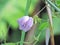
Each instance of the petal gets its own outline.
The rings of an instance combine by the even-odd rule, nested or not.
[[[25,16],[19,19],[18,20],[19,25],[22,25],[29,20],[29,16]]]
[[[21,18],[18,20],[19,25],[19,29],[25,31],[26,32],[30,30],[33,25],[33,18],[28,16],[25,16]]]
[[[26,21],[26,26],[24,30],[26,32],[30,30],[33,25],[33,18],[31,16],[27,22]]]

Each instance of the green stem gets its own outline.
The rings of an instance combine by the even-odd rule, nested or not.
[[[33,45],[37,45],[36,44],[39,40],[40,35],[41,37],[41,32],[40,32],[37,37],[34,37],[36,41],[35,41]]]
[[[55,45],[54,41],[54,37],[53,28],[52,16],[52,14],[50,6],[46,1],[47,8],[46,6],[47,10],[47,14],[48,13],[49,20],[50,32],[51,44],[51,45]]]
[[[26,8],[25,12],[25,16],[28,15],[29,10],[31,2],[31,0],[27,0]],[[25,32],[23,31],[22,30],[21,40],[20,45],[21,45],[25,44],[23,43],[24,41],[25,36]]]
[[[48,3],[59,12],[60,12],[60,8],[56,7],[51,1],[47,0]]]
[[[28,15],[31,2],[31,0],[27,0],[26,8],[25,15]]]
[[[25,34],[24,30],[23,32],[22,30],[21,40],[20,45],[23,45]]]

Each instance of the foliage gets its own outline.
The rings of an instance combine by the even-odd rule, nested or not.
[[[21,31],[18,31],[18,25],[17,20],[21,17],[25,15],[25,10],[26,12],[25,8],[26,10],[26,4],[27,0],[0,0],[0,41],[5,41],[6,40],[10,43],[1,44],[4,45],[16,45],[17,42],[20,41],[21,35]],[[37,16],[34,17],[34,23],[37,24],[36,30],[35,33],[35,38],[38,37],[37,40],[38,38],[38,42],[40,42],[44,40],[45,36],[46,31],[45,33],[46,30],[49,26],[48,20],[47,13],[43,13],[42,16],[42,18],[40,18]],[[53,26],[54,34],[56,35],[60,35],[60,30],[59,32],[60,28],[60,12],[54,11],[56,12],[53,11],[51,12],[55,14],[52,15],[56,17],[53,17]],[[37,5],[37,0],[32,0],[31,3],[29,11],[30,15],[34,10],[36,3]],[[60,8],[60,0],[55,0],[55,3],[52,3],[59,8]],[[11,35],[7,34],[9,33],[9,28],[11,28],[12,32],[12,34]],[[54,8],[53,7],[53,9],[54,9]],[[57,13],[57,14],[56,15],[56,13]],[[41,34],[40,35],[40,33],[41,33]],[[12,42],[12,43],[11,44],[11,42]],[[13,44],[13,42],[14,42],[14,43]]]

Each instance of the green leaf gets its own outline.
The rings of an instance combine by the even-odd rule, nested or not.
[[[60,30],[59,32],[60,28],[60,18],[56,17],[57,18],[53,18],[53,24],[54,34],[56,35],[60,35]]]
[[[2,40],[6,39],[8,31],[6,23],[2,21],[0,21],[0,39]]]
[[[40,25],[38,29],[40,30],[43,30],[48,27],[48,22],[44,22],[41,24]]]
[[[0,12],[6,4],[9,0],[0,0]]]
[[[53,30],[54,30],[54,35],[60,35],[60,18],[58,17],[53,18]],[[46,27],[47,26],[47,22],[46,23],[43,22],[41,25],[42,25],[40,29],[42,29],[43,31],[41,31],[41,35],[39,40],[40,42],[43,41],[45,39],[45,34],[46,34],[46,28],[48,28]],[[38,33],[39,31],[35,33]],[[45,24],[45,27],[44,27]],[[49,24],[48,24],[49,25]],[[46,27],[46,28],[45,27]]]
[[[8,0],[5,1],[3,0],[4,3],[4,5],[2,2],[1,4],[0,6],[2,7],[1,5],[3,5],[3,7],[1,10],[0,14],[0,18],[1,17],[7,21],[9,25],[13,28],[18,28],[18,25],[17,20],[21,17],[25,15],[24,13],[25,11],[26,4],[26,0],[12,0],[6,1]],[[32,0],[31,7],[30,5],[29,13],[33,11],[33,7],[34,9],[36,2],[37,4],[37,0]],[[5,4],[5,3],[6,3],[7,4]],[[2,0],[1,0],[1,1],[2,1]]]
[[[60,0],[55,0],[56,5],[60,8]]]

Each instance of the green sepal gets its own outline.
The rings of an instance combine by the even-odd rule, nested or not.
[[[41,20],[36,14],[33,18],[34,20],[35,25],[36,23],[40,23],[41,21]]]

